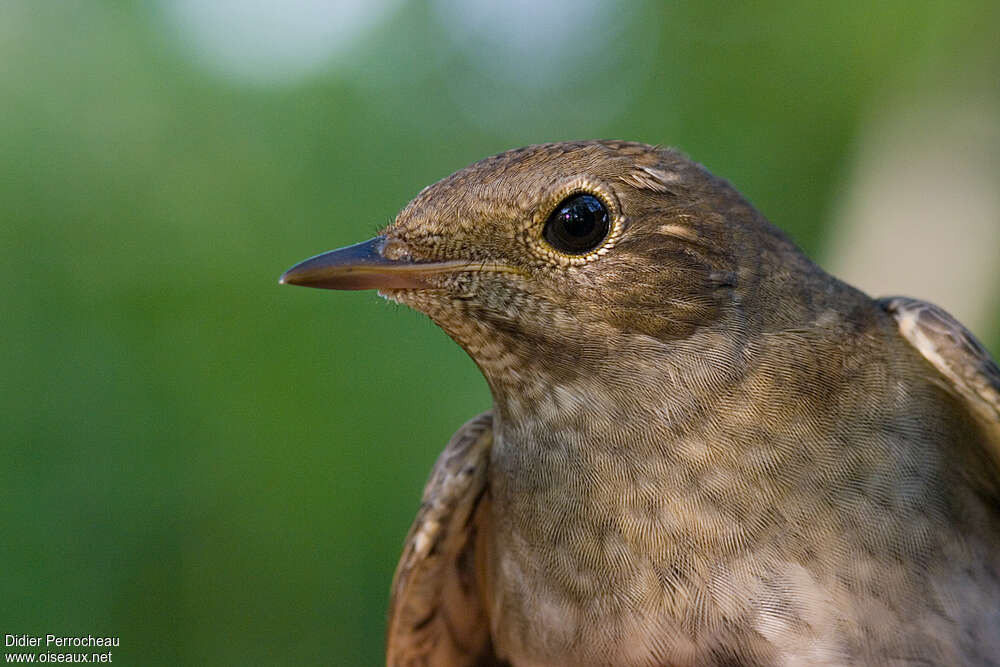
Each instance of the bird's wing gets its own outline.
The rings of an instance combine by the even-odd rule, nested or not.
[[[491,412],[486,412],[468,422],[457,431],[437,460],[423,494],[421,506],[409,532],[393,581],[387,632],[387,664],[391,667],[415,665],[454,666],[495,664],[487,619],[477,583],[476,539],[488,514],[487,467],[493,439]]]
[[[992,456],[1000,464],[1000,369],[980,342],[960,323],[944,310],[930,303],[905,297],[879,299],[879,304],[895,318],[901,334],[915,348],[944,376],[953,390],[964,399],[972,413],[989,435]]]

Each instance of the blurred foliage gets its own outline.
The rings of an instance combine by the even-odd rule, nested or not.
[[[105,2],[36,3],[24,0],[0,5],[0,186],[5,348],[2,365],[0,601],[0,633],[120,635],[115,661],[125,664],[375,664],[381,661],[387,588],[430,464],[456,426],[490,405],[489,393],[471,361],[424,317],[378,300],[373,294],[278,288],[279,272],[305,256],[372,236],[418,189],[483,156],[527,143],[574,138],[623,138],[678,146],[732,182],[815,255],[861,118],[890,90],[961,86],[964,79],[996,76],[995,3],[648,3],[614,40],[625,40],[627,57],[529,100],[539,106],[484,119],[466,112],[516,94],[472,65],[445,40],[447,30],[423,2],[404,3],[352,53],[350,74],[334,67],[292,84],[244,85],[200,68],[152,4]],[[586,105],[604,94],[620,96],[600,118],[589,119]],[[568,46],[598,53],[611,42],[568,40]]]

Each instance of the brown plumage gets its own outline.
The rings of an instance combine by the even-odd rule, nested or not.
[[[285,273],[284,282],[337,289],[371,289],[429,315],[474,358],[492,389],[494,408],[460,428],[435,466],[393,583],[387,658],[389,665],[518,665],[1000,664],[1000,370],[968,331],[941,309],[912,299],[874,300],[820,270],[727,184],[674,151],[624,142],[580,142],[527,147],[483,160],[422,191],[376,240],[309,259]]]

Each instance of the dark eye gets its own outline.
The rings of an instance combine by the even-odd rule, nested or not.
[[[608,235],[610,228],[610,217],[606,207],[600,199],[590,194],[575,194],[562,201],[550,215],[543,230],[543,238],[556,250],[568,254],[583,255],[597,248]]]

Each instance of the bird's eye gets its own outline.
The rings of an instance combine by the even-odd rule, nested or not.
[[[552,247],[561,252],[576,255],[584,255],[598,247],[607,236],[610,229],[610,215],[603,202],[596,196],[589,194],[575,194],[562,201],[550,215],[543,229],[543,237]]]

